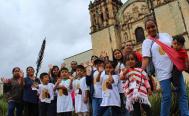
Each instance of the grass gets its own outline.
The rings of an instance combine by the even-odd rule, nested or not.
[[[4,95],[0,95],[0,115],[2,116],[6,116],[7,112],[8,105],[7,102],[3,96]]]

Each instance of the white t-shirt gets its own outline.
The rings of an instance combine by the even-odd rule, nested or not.
[[[60,89],[57,90],[57,113],[65,112],[69,112],[74,110],[72,99],[71,94],[70,86],[71,80],[69,79],[65,80],[62,80],[60,84],[59,85],[59,86],[63,86],[67,88],[68,92],[68,95],[64,95],[62,90]]]
[[[119,61],[115,68],[116,75],[117,74],[119,74],[121,69],[125,68],[124,64],[120,62]]]
[[[121,102],[120,101],[120,97],[118,88],[119,84],[118,86],[119,82],[118,82],[119,80],[119,76],[117,75],[112,75],[113,79],[114,79],[114,83],[112,83],[112,89],[108,89],[106,86],[106,82],[109,77],[108,75],[104,75],[100,78],[102,78],[102,99],[101,106],[116,106],[120,107]]]
[[[54,99],[54,94],[53,87],[54,89],[54,84],[50,83],[46,84],[48,85],[40,84],[39,85],[39,89],[38,90],[40,102],[50,103],[52,102],[50,101]]]
[[[171,78],[171,72],[173,67],[173,63],[172,62],[168,56],[165,52],[159,45],[154,42],[152,46],[152,47],[151,49],[152,40],[149,39],[145,39],[142,45],[142,53],[143,57],[150,57],[152,56],[152,61],[153,61],[156,73],[156,76],[159,81],[160,81]],[[172,38],[169,34],[165,33],[159,33],[159,41],[163,42],[164,43],[169,46],[171,46]],[[152,55],[151,54],[150,50],[152,51]]]
[[[98,98],[102,98],[102,80],[101,77],[99,82],[96,82],[96,79],[99,73],[98,71],[95,71],[93,75],[94,91],[93,97]],[[103,75],[103,73],[100,74]]]
[[[83,78],[77,78],[77,79],[73,81],[73,86],[75,94],[75,111],[76,113],[83,112],[88,112],[89,110],[89,103],[84,103],[84,98],[86,94],[85,91],[88,90],[89,90],[89,89],[86,83],[86,77],[81,77]],[[82,93],[80,94],[79,95],[80,89]]]
[[[120,71],[125,68],[125,65],[123,63],[119,62],[118,61],[117,67],[116,65],[115,72],[119,75],[120,75]],[[119,93],[124,93],[123,86],[123,81],[119,79],[119,82],[118,87]]]

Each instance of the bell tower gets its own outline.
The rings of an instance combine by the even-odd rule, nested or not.
[[[94,0],[93,2],[91,1],[89,5],[89,9],[91,24],[91,38],[92,42],[93,54],[98,55],[100,55],[101,50],[102,51],[106,51],[110,57],[112,54],[112,50],[118,48],[119,48],[120,41],[118,35],[117,31],[118,31],[117,26],[116,15],[118,11],[123,4],[121,1],[122,0]]]

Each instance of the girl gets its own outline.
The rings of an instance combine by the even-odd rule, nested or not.
[[[96,82],[100,82],[101,80],[102,84],[102,101],[100,106],[101,106],[98,113],[97,112],[97,116],[104,116],[102,115],[106,112],[105,111],[109,109],[110,106],[112,111],[112,116],[120,116],[121,111],[120,110],[120,97],[118,87],[119,76],[115,74],[115,66],[113,62],[114,61],[107,61],[105,64],[105,75],[98,76],[96,79]]]
[[[78,116],[88,116],[89,108],[89,89],[86,83],[86,79],[85,74],[86,72],[84,66],[80,65],[78,65],[76,69],[77,80],[76,78],[73,82],[73,86],[75,94],[75,114],[76,112]]]
[[[131,110],[131,115],[137,116],[141,116],[140,106],[141,104],[143,108],[146,112],[147,116],[152,116],[151,112],[150,103],[148,99],[148,97],[147,92],[151,92],[150,90],[150,86],[148,80],[147,75],[141,68],[137,68],[137,56],[133,53],[129,53],[125,58],[125,65],[128,67],[121,71],[120,76],[121,76],[121,80],[126,80],[125,85],[124,83],[124,88],[125,94],[127,98],[126,103],[126,107],[130,112]]]
[[[117,75],[118,74],[119,74],[121,70],[125,68],[123,61],[123,54],[121,50],[117,49],[116,48],[113,52],[113,61],[116,65],[115,71]],[[123,85],[124,81],[120,80],[119,79],[120,87],[119,85],[119,90],[121,102],[121,112],[122,116],[129,116],[129,114],[126,108],[125,107],[125,101],[126,103],[125,99],[126,100],[123,89]]]
[[[113,51],[113,62],[115,63],[116,67],[115,66],[115,71],[118,75],[120,72],[120,70],[124,68],[123,57],[123,55],[121,51],[122,50],[116,49]]]
[[[15,115],[18,116],[22,116],[23,106],[22,101],[23,85],[24,84],[23,81],[23,76],[24,76],[19,67],[15,67],[15,69],[14,67],[12,71],[13,77],[10,79],[4,79],[6,78],[1,79],[4,85],[4,89],[5,97],[7,98],[8,102],[8,116],[14,116],[14,112],[17,114]],[[15,111],[15,107],[16,109],[16,113]]]
[[[71,95],[72,85],[72,81],[73,80],[69,79],[69,73],[67,68],[62,68],[60,71],[60,80],[59,78],[55,85],[55,89],[57,89],[57,110],[58,116],[71,116],[72,114],[73,109],[74,111],[73,104]]]

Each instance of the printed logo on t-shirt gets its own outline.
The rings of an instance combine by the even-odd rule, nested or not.
[[[160,55],[165,55],[165,51],[160,47],[159,46],[159,51]]]
[[[50,95],[48,89],[43,89],[42,92],[42,99],[49,98],[50,98]]]

